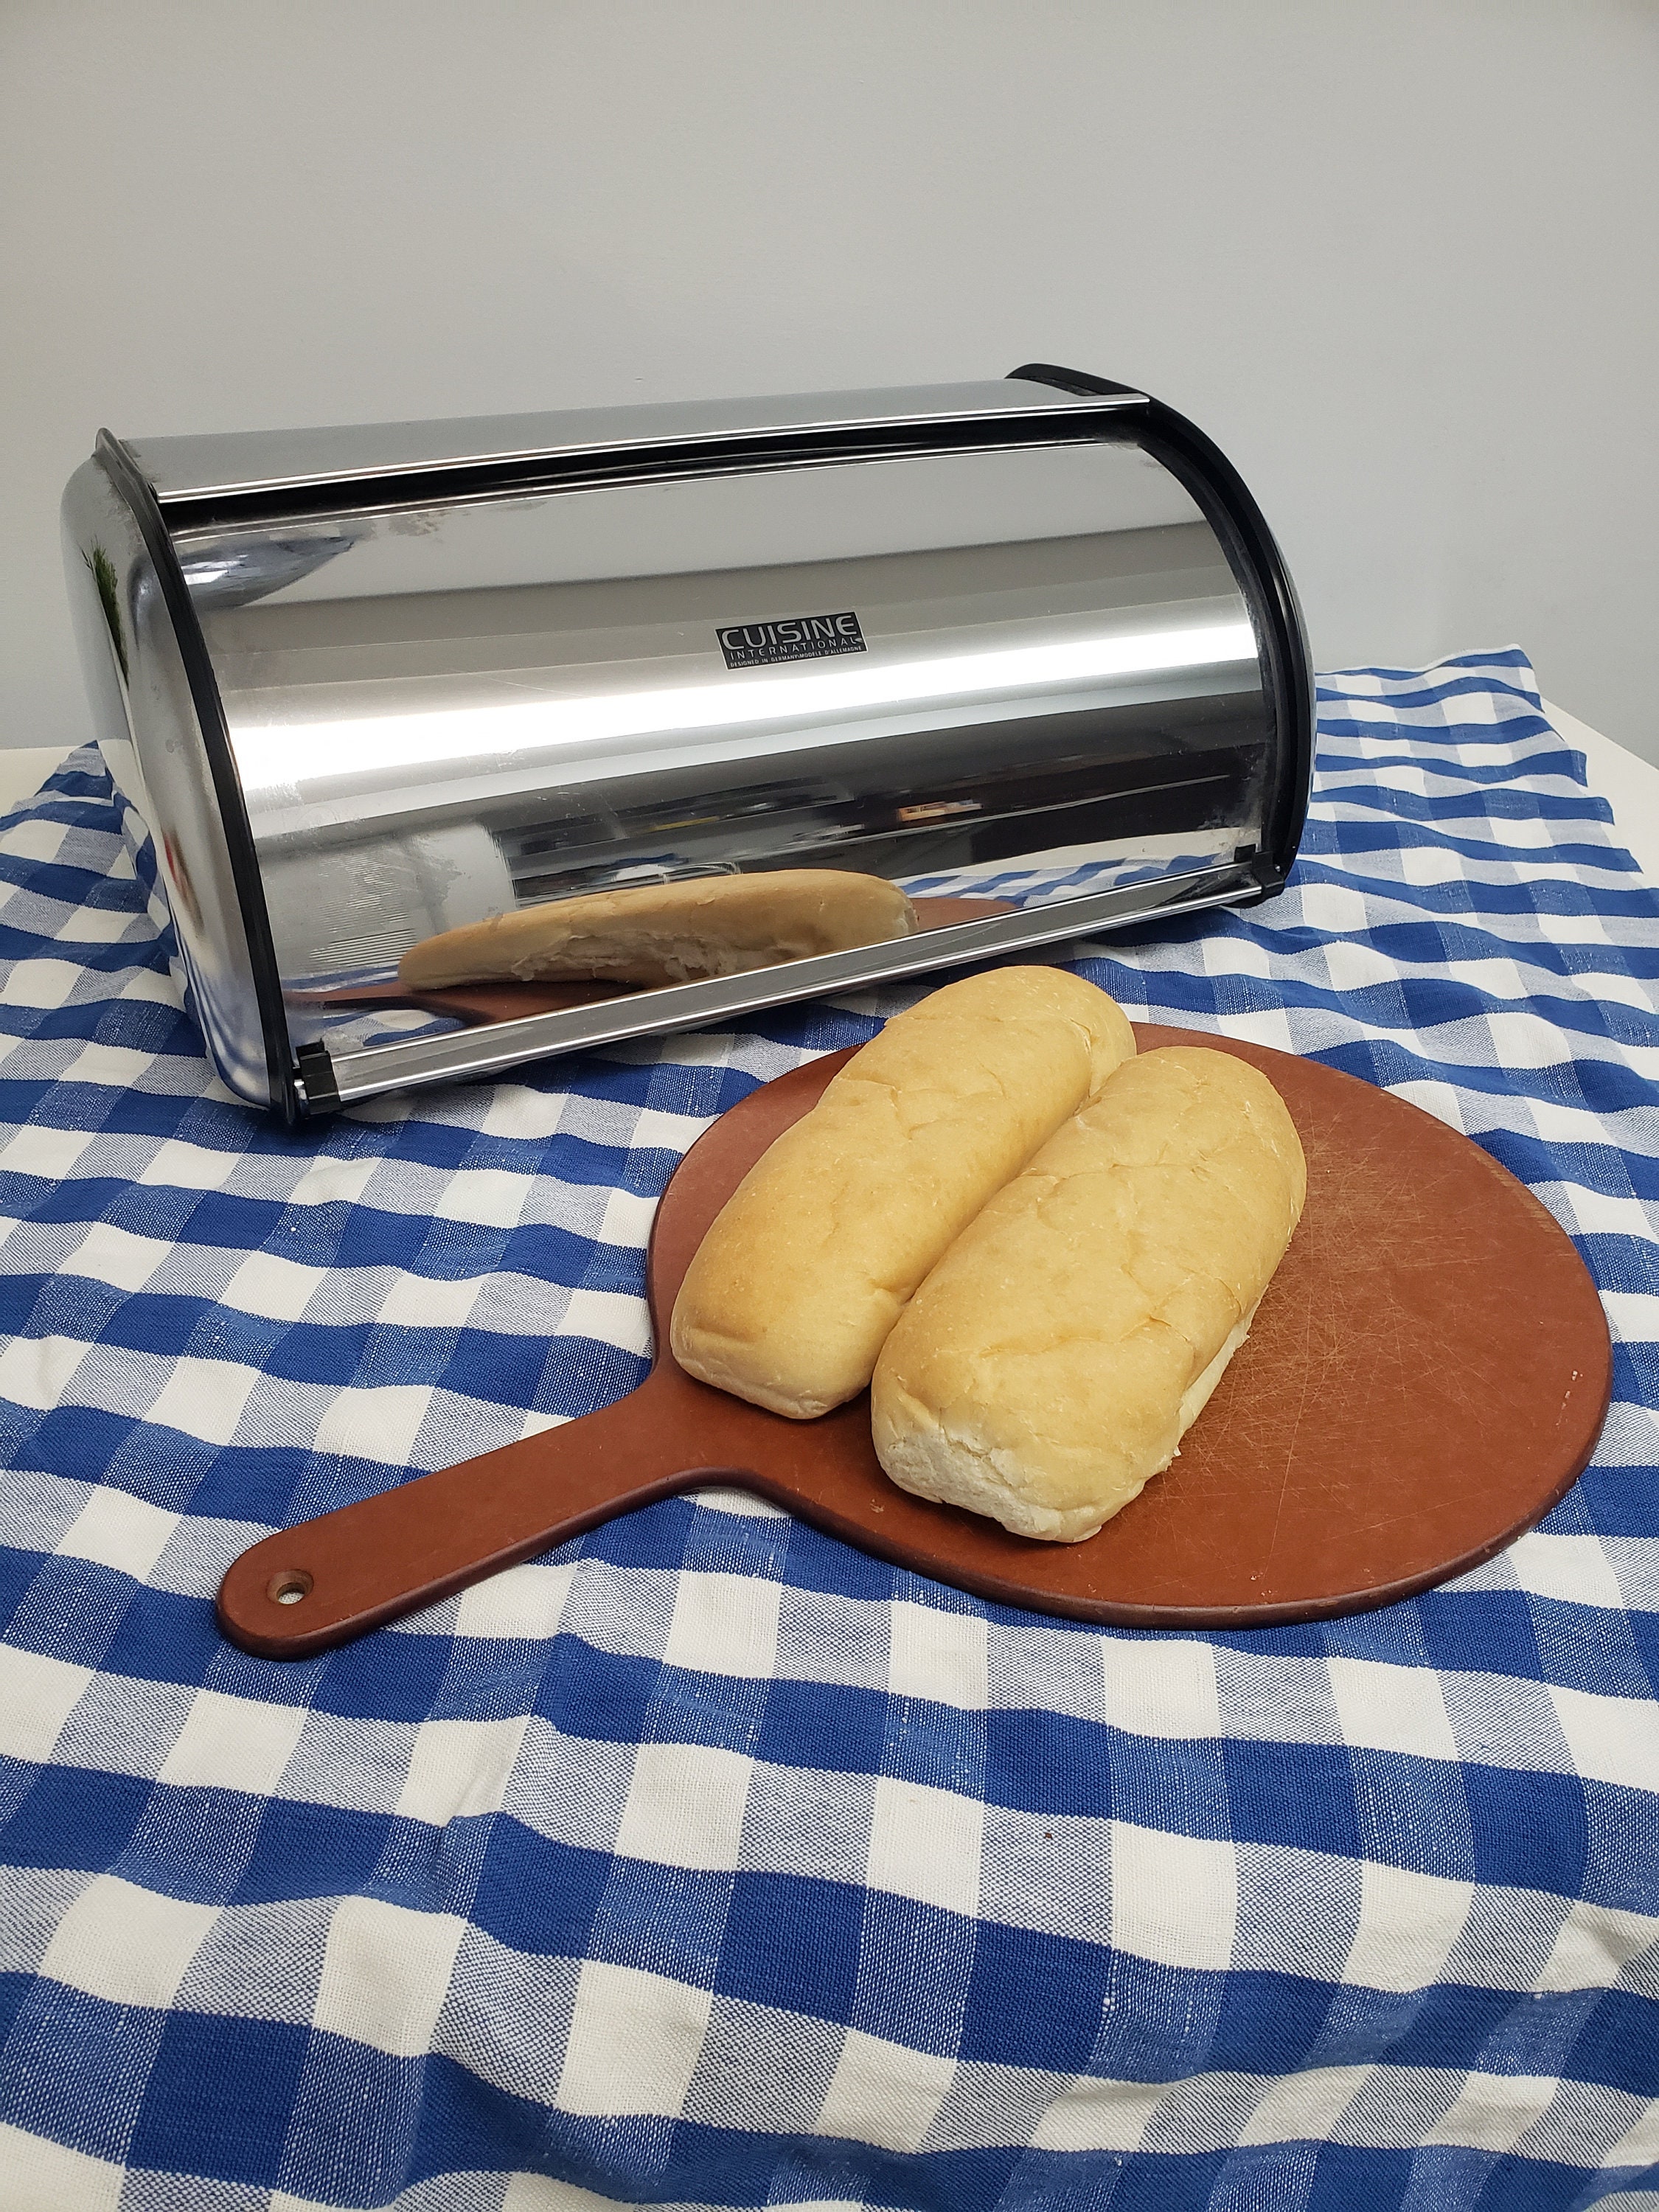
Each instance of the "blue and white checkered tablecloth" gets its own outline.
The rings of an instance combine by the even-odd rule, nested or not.
[[[1327,681],[1317,797],[1291,890],[1275,903],[1083,947],[1079,963],[1134,1012],[1291,1048],[1389,1087],[1465,1130],[1539,1192],[1595,1273],[1618,1339],[1615,1401],[1595,1465],[1541,1529],[1457,1584],[1374,1614],[1304,1629],[1207,1635],[1113,1633],[989,1606],[866,1558],[752,1500],[721,1492],[657,1504],[350,1648],[301,1665],[259,1662],[218,1638],[210,1598],[230,1558],[261,1533],[605,1403],[644,1373],[643,1251],[654,1200],[690,1141],[754,1084],[868,1033],[902,994],[782,1011],[742,1032],[634,1045],[489,1085],[376,1103],[290,1138],[234,1104],[207,1073],[95,754],[82,753],[0,831],[0,1443],[4,1640],[0,1645],[0,2208],[23,2212],[300,2212],[314,2206],[489,2212],[653,2203],[1310,2212],[1659,2206],[1659,899],[1623,851],[1515,652]]]

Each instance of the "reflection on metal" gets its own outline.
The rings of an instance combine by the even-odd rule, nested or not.
[[[101,749],[122,799],[151,838],[159,880],[167,900],[191,1005],[218,1072],[236,1095],[264,1106],[281,1093],[273,1074],[239,888],[234,878],[218,798],[176,625],[165,602],[152,550],[132,507],[100,463],[89,460],[72,477],[64,501],[65,555],[76,641]],[[96,543],[114,571],[114,597],[127,642],[128,668],[120,672],[100,590],[94,589],[84,557]]]
[[[296,539],[237,537],[222,543],[210,538],[195,540],[180,568],[192,601],[198,611],[236,607],[252,604],[296,582],[349,549],[354,540],[349,536],[319,535]]]
[[[1279,881],[1293,849],[1308,732],[1264,578],[1244,495],[1173,450],[1158,410],[1133,392],[1088,398],[1013,382],[917,394],[197,441],[100,449],[65,495],[71,586],[88,599],[93,543],[106,553],[139,651],[126,700],[112,683],[107,616],[80,624],[90,686],[131,804],[151,830],[210,1047],[228,1082],[250,1100],[319,1105],[665,1029],[1115,923],[1168,904],[1257,896]],[[715,872],[848,868],[932,892],[994,896],[1030,910],[960,928],[820,959],[459,1032],[441,1016],[368,1017],[350,1004],[418,940],[550,899]]]
[[[130,678],[130,663],[119,593],[119,580],[116,568],[106,549],[94,540],[89,554],[82,556],[93,577],[118,665],[124,683]]]
[[[384,1091],[389,1068],[399,1087],[412,1087],[506,1070],[559,1050],[590,1049],[625,1038],[725,1022],[769,1005],[858,989],[985,956],[1024,951],[1176,904],[1183,910],[1239,902],[1255,890],[1242,866],[1161,878],[1149,890],[1143,885],[1077,898],[1062,912],[1052,905],[996,921],[939,928],[904,940],[793,962],[785,968],[674,986],[587,1008],[471,1030],[386,1042],[371,1051],[331,1055],[331,1080],[339,1103]]]

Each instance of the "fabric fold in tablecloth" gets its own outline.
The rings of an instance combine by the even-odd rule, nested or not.
[[[748,1498],[718,1492],[657,1504],[343,1651],[298,1665],[257,1662],[216,1637],[210,1598],[225,1565],[255,1535],[607,1402],[644,1373],[643,1253],[654,1200],[689,1143],[754,1084],[870,1031],[915,990],[781,1011],[742,1030],[626,1046],[492,1085],[376,1103],[290,1137],[234,1103],[207,1073],[97,754],[78,753],[0,837],[0,2212],[399,2206],[406,2212],[524,2212],[611,2200],[678,2204],[1256,2209],[1632,2208],[1659,2185],[1659,908],[1514,651],[1323,680],[1318,785],[1300,862],[1280,900],[1079,946],[1074,957],[1133,1013],[1316,1054],[1462,1127],[1533,1188],[1573,1237],[1604,1293],[1616,1340],[1615,1402],[1594,1466],[1540,1530],[1455,1584],[1369,1616],[1303,1629],[1216,1635],[1112,1633],[993,1607],[873,1561]]]

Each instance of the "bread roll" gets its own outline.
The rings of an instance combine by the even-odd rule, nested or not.
[[[1096,986],[1059,968],[1001,968],[943,988],[893,1019],[832,1079],[817,1105],[771,1146],[717,1216],[687,1273],[673,1311],[670,1338],[676,1359],[694,1376],[793,1419],[812,1419],[865,1389],[884,1339],[920,1282],[961,1229],[1135,1047],[1123,1012]]]
[[[1218,1050],[1170,1047],[1131,1060],[981,1212],[929,1276],[888,1339],[874,1372],[872,1404],[875,1450],[888,1475],[904,1490],[988,1515],[1019,1535],[1073,1543],[1091,1536],[1169,1462],[1241,1343],[1303,1210],[1307,1177],[1291,1117],[1271,1083],[1250,1064]]]
[[[447,931],[418,943],[402,957],[398,974],[406,987],[424,989],[495,980],[600,979],[647,987],[741,973],[771,964],[907,936],[917,927],[915,911],[902,890],[880,878],[846,871],[804,869],[715,876],[624,887],[559,900]]]

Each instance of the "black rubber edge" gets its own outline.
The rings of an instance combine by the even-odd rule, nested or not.
[[[1278,775],[1264,826],[1267,842],[1253,866],[1264,897],[1282,889],[1298,849],[1307,811],[1312,775],[1316,701],[1311,657],[1300,604],[1283,556],[1255,501],[1236,469],[1217,446],[1191,422],[1153,398],[1144,409],[1125,413],[1138,442],[1178,476],[1218,533],[1250,606],[1267,664],[1271,702],[1279,738]],[[1131,388],[1054,364],[1030,363],[1011,373],[1011,380],[1035,382],[1079,395],[1118,393]],[[1102,435],[1120,418],[1115,414],[1097,420]]]
[[[1004,380],[1020,380],[1038,383],[1079,396],[1118,394],[1145,398],[1139,388],[1086,373],[1045,363],[1027,363],[1008,373]]]
[[[99,431],[94,454],[131,511],[149,556],[175,636],[212,777],[234,884],[241,914],[267,1059],[271,1106],[292,1128],[302,1117],[301,1100],[295,1079],[280,978],[257,856],[216,677],[185,581],[155,492],[127,447],[107,429]]]

